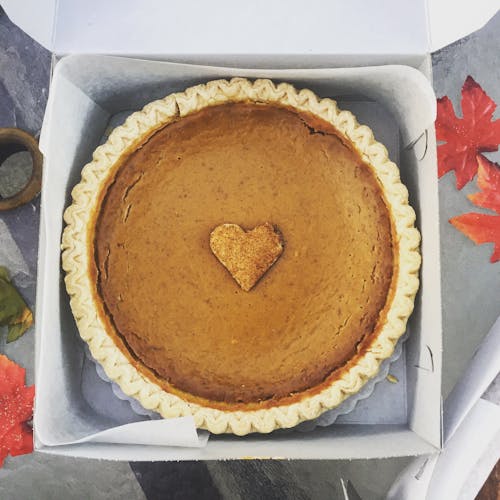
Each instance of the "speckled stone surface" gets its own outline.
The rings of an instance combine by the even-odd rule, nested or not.
[[[489,260],[493,247],[492,243],[478,246],[452,227],[448,220],[453,216],[472,211],[479,212],[483,211],[468,201],[466,195],[478,191],[475,180],[460,191],[456,191],[454,173],[449,173],[439,181],[442,281],[443,328],[444,332],[443,363],[445,373],[443,377],[443,398],[449,393],[481,339],[485,336],[500,313],[498,298],[500,294],[500,262],[490,265]],[[433,55],[434,88],[437,96],[448,95],[454,105],[456,113],[460,115],[460,90],[467,76],[471,75],[496,103],[500,103],[500,67],[499,62],[500,40],[500,12],[480,31],[445,48]],[[484,154],[496,162],[500,162],[500,152]],[[494,117],[500,119],[500,109],[496,109]]]
[[[103,499],[142,500],[146,498],[139,483],[135,479],[127,463],[69,458],[65,458],[37,453],[30,455],[9,459],[4,468],[0,470],[0,499],[5,500],[64,500],[81,499],[98,500]]]
[[[195,463],[134,463],[131,468],[127,463],[63,458],[37,453],[8,459],[0,472],[0,499],[7,499],[98,499],[116,498],[139,499],[145,498],[270,499],[294,498],[303,499],[341,498],[340,478],[350,478],[363,500],[381,499],[397,475],[411,459],[356,460],[352,461],[242,461]],[[450,391],[480,340],[487,332],[500,312],[498,303],[500,263],[489,265],[490,245],[476,246],[447,223],[451,216],[473,209],[464,194],[475,191],[475,182],[458,193],[454,187],[453,173],[440,180],[442,271],[444,319],[444,365],[443,388],[444,396]],[[10,23],[0,8],[0,126],[17,126],[37,135],[41,126],[46,99],[50,65],[50,54]],[[483,30],[436,53],[433,58],[434,82],[437,96],[448,95],[458,106],[460,86],[470,73],[496,101],[500,103],[500,67],[497,63],[500,44],[500,13]],[[30,305],[34,305],[39,212],[39,201],[0,215],[12,233],[29,269],[29,278],[21,288]],[[33,382],[33,335],[28,332],[22,339],[6,348],[8,356],[26,367],[28,382]],[[490,390],[498,392],[498,384]],[[498,154],[488,156],[498,159]]]
[[[0,127],[17,127],[37,136],[41,127],[48,91],[51,55],[42,47],[27,36],[14,25],[7,20],[2,12],[0,24]]]

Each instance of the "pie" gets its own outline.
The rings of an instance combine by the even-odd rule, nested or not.
[[[407,191],[384,146],[376,142],[369,127],[359,125],[351,113],[339,110],[335,102],[285,83],[237,78],[207,82],[149,104],[112,132],[105,144],[97,148],[72,194],[74,200],[65,213],[66,225],[62,242],[66,287],[81,336],[89,344],[92,355],[125,393],[138,399],[145,408],[158,411],[165,418],[192,414],[198,427],[217,433],[244,434],[291,427],[338,405],[372,378],[404,332],[419,284],[419,235]]]

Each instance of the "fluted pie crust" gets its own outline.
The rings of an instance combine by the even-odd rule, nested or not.
[[[92,161],[83,168],[81,181],[72,191],[73,202],[64,215],[66,225],[62,240],[62,259],[71,306],[81,336],[88,344],[93,357],[102,365],[108,377],[117,383],[124,393],[137,399],[145,408],[159,412],[165,418],[192,415],[197,426],[215,433],[231,433],[243,435],[253,432],[267,433],[275,429],[293,427],[302,421],[312,419],[341,403],[347,397],[359,391],[366,381],[376,375],[382,361],[390,357],[398,340],[405,332],[407,320],[413,309],[415,295],[419,286],[418,274],[421,260],[419,251],[420,235],[414,226],[415,213],[408,203],[408,191],[400,181],[398,167],[389,160],[385,146],[375,141],[370,128],[358,124],[351,112],[340,111],[332,99],[320,99],[310,90],[298,91],[287,83],[276,84],[269,80],[252,81],[235,77],[232,81],[220,80],[193,87],[149,104],[142,110],[131,115],[124,124],[113,131],[105,144],[96,149]],[[341,367],[335,367],[335,375],[305,390],[280,398],[248,404],[214,401],[171,387],[156,374],[146,368],[118,342],[102,312],[101,298],[96,291],[95,237],[97,220],[105,192],[124,159],[140,147],[157,132],[166,126],[210,107],[231,103],[257,103],[292,110],[331,125],[338,137],[361,157],[364,164],[368,165],[377,180],[390,216],[392,229],[393,276],[386,304],[374,332],[353,357]]]

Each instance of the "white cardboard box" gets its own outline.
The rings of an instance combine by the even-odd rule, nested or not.
[[[49,445],[52,451],[61,451],[60,445],[111,426],[88,408],[82,396],[80,370],[82,352],[60,277],[60,237],[62,226],[61,214],[68,201],[69,191],[79,178],[81,168],[97,145],[112,115],[125,109],[136,109],[155,98],[198,82],[231,75],[271,77],[276,80],[289,80],[312,89],[323,95],[346,99],[372,99],[391,110],[398,123],[404,145],[409,144],[422,135],[434,121],[435,100],[427,80],[416,70],[401,66],[361,68],[305,70],[248,70],[193,66],[131,59],[81,55],[65,57],[56,65],[41,145],[47,159],[46,175],[42,203],[42,241],[39,272],[40,290],[37,317],[40,332],[35,427],[40,450]],[[440,446],[440,351],[441,347],[439,277],[439,254],[437,216],[438,204],[433,140],[429,138],[428,151],[419,163],[419,148],[411,148],[401,154],[400,163],[403,176],[412,193],[412,202],[419,215],[419,225],[424,237],[422,278],[431,284],[418,305],[410,323],[412,330],[406,351],[407,410],[403,422],[374,425],[339,425],[306,433],[291,433],[271,436],[231,437],[212,437],[205,449],[143,447],[144,458],[232,458],[244,456],[277,456],[291,458],[325,458],[379,455],[385,446],[386,454],[415,454],[433,451]],[[85,443],[71,446],[74,453],[83,447],[90,455],[98,445]],[[123,453],[137,459],[138,450],[129,450],[122,444]],[[428,349],[434,358],[433,367],[429,358]],[[417,195],[426,192],[422,203]]]
[[[218,0],[207,4],[190,1],[168,6],[149,0],[138,5],[129,1],[88,2],[76,4],[68,0],[26,1],[21,9],[16,2],[2,0],[9,17],[58,55],[81,52],[110,53],[201,63],[204,67],[100,56],[65,56],[56,64],[40,145],[45,157],[37,301],[37,395],[34,421],[37,449],[51,453],[128,460],[240,458],[244,456],[298,458],[369,458],[430,453],[441,447],[441,326],[436,145],[434,135],[435,100],[426,76],[430,80],[430,50],[480,26],[493,10],[475,8],[476,16],[461,17],[451,27],[440,12],[443,2],[385,0],[380,5],[317,1],[307,2],[289,1],[286,5],[287,22],[283,22],[283,5],[258,2],[235,9],[232,2]],[[82,364],[81,344],[76,334],[61,276],[59,250],[63,210],[68,201],[69,190],[79,180],[79,172],[103,134],[110,117],[120,111],[137,109],[147,102],[194,83],[234,75],[292,81],[295,85],[313,88],[320,96],[376,102],[393,115],[400,131],[400,165],[402,177],[408,188],[422,234],[422,285],[410,323],[411,334],[405,348],[407,418],[405,423],[335,425],[307,433],[290,432],[276,435],[239,437],[229,436],[211,437],[206,448],[191,448],[99,443],[62,444],[79,432],[95,433],[110,426],[110,422],[94,414],[82,396],[77,373]],[[387,64],[395,61],[408,66],[356,67],[367,64]],[[240,69],[205,66],[217,62]],[[241,69],[246,68],[319,68],[323,69]],[[464,6],[454,5],[455,12]]]

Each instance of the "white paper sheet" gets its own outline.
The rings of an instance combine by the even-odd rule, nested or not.
[[[387,500],[441,500],[445,499],[462,500],[473,500],[496,462],[500,459],[500,406],[480,398],[469,412],[457,430],[449,440],[443,452],[425,457],[418,457],[408,466],[402,472],[391,488],[387,495]]]
[[[98,443],[167,446],[197,448],[206,446],[210,434],[206,431],[196,429],[193,417],[180,417],[177,418],[138,422],[127,424],[96,433],[77,440],[65,442],[61,442],[60,445],[76,444],[90,442]]]
[[[484,451],[481,457],[469,474],[460,491],[458,498],[458,500],[470,500],[475,499],[483,486],[494,467],[500,458],[500,432],[498,432]]]
[[[500,316],[477,350],[464,373],[445,402],[443,418],[444,426],[445,448],[441,454],[417,458],[400,474],[388,493],[388,500],[420,500],[424,498],[431,500],[463,498],[474,498],[482,479],[486,477],[491,469],[490,465],[500,458],[500,447],[490,446],[498,441],[500,430],[500,401],[488,401],[481,398],[498,375],[500,370]]]
[[[431,479],[427,496],[427,500],[458,499],[463,488],[468,500],[473,500],[478,491],[470,492],[469,476],[473,473],[479,461],[488,450],[491,443],[496,440],[496,437],[500,431],[500,406],[480,398],[467,415],[458,429],[448,442],[437,462]],[[495,463],[500,457],[500,448],[498,448],[494,457]],[[483,471],[487,475],[491,469]]]
[[[443,419],[444,435],[444,444],[448,441],[455,432],[476,402],[486,390],[500,371],[500,316],[492,327],[490,331],[476,351],[467,368],[466,375],[461,378],[447,398],[444,405]]]

